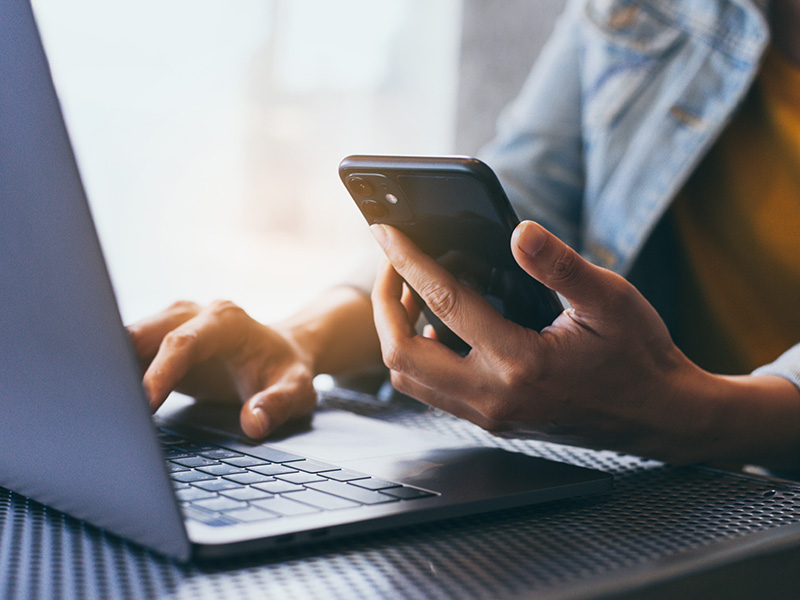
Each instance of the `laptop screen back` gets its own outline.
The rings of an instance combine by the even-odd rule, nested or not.
[[[0,403],[0,485],[170,555],[187,558],[189,546],[157,443],[134,356],[120,318],[45,57],[28,0],[6,0],[0,4]]]

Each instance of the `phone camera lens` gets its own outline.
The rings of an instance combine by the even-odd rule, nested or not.
[[[360,177],[350,177],[348,180],[348,184],[351,190],[355,193],[359,195],[364,197],[372,195],[374,191],[373,186],[369,182],[364,179]]]
[[[381,204],[376,201],[372,200],[367,200],[361,203],[362,210],[366,216],[375,219],[380,218],[386,215],[387,209]]]

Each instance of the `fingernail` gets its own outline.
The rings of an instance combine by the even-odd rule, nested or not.
[[[245,413],[247,434],[251,437],[258,438],[264,437],[267,433],[269,428],[269,419],[267,413],[261,408],[257,406],[250,409],[250,411]]]
[[[387,243],[388,239],[386,231],[384,226],[380,224],[373,224],[369,227],[374,237],[378,242],[381,247],[385,247]]]
[[[531,221],[525,221],[515,229],[516,243],[517,247],[524,253],[530,256],[535,256],[542,248],[546,240],[546,234],[543,228],[539,225]]]

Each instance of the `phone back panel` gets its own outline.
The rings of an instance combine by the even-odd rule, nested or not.
[[[460,281],[479,292],[505,317],[531,329],[540,330],[550,324],[563,309],[556,295],[522,270],[513,258],[510,247],[510,237],[518,220],[496,176],[485,164],[473,158],[451,157],[434,158],[351,156],[340,164],[340,175],[367,222],[389,224],[402,231],[426,253],[434,258]],[[466,351],[469,347],[445,328],[425,310],[441,340],[457,351]]]

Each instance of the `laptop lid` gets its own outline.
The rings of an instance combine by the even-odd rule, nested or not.
[[[188,558],[190,548],[160,451],[132,352],[117,307],[30,5],[28,0],[4,0],[0,5],[0,403],[0,485],[176,558]]]

